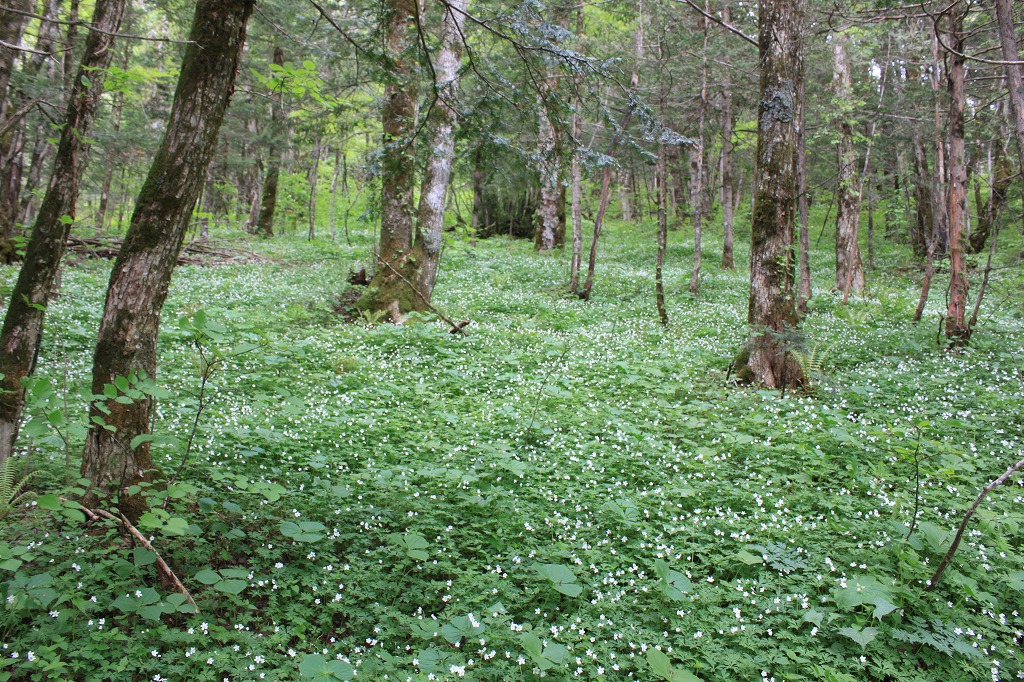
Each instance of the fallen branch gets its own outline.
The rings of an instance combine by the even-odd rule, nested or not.
[[[929,591],[935,588],[958,548],[969,521],[983,500],[991,490],[1004,483],[1019,469],[1024,465],[1024,458],[1011,467],[998,478],[991,482],[978,496],[966,513],[959,527],[953,542],[926,586],[925,590]]]
[[[463,320],[457,323],[431,304],[427,298],[405,277],[389,263],[381,257],[377,260],[385,266],[404,283],[421,299],[428,309],[435,313],[450,326],[449,333],[453,334],[458,333],[466,337],[467,335],[463,328],[470,324],[469,320]]]
[[[91,510],[83,508],[84,512],[92,518],[101,516],[122,524],[136,540],[155,555],[157,565],[162,575],[175,586],[175,587],[199,613],[198,606],[186,588],[176,576],[169,566],[162,558],[145,536],[122,515],[117,516],[103,509],[97,509]]]

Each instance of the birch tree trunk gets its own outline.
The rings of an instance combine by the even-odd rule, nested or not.
[[[411,280],[420,294],[412,301],[414,310],[425,310],[429,305],[437,278],[441,250],[446,196],[450,182],[455,143],[454,137],[457,114],[456,109],[462,53],[462,38],[467,0],[449,0],[448,5],[442,5],[444,14],[441,31],[441,44],[434,61],[435,85],[437,98],[428,125],[431,153],[424,172],[417,215],[417,231],[413,249],[412,262],[416,269]]]
[[[792,249],[796,190],[795,168],[797,132],[795,103],[799,84],[803,77],[801,52],[802,0],[761,0],[759,14],[760,96],[758,108],[758,132],[756,186],[753,212],[748,320],[751,330],[750,339],[736,361],[738,378],[774,388],[796,387],[803,383],[803,372],[783,337],[797,321],[793,292],[794,266]]]
[[[52,175],[31,235],[0,335],[0,436],[0,462],[12,454],[24,401],[23,380],[33,372],[42,334],[44,316],[74,217],[81,175],[85,165],[86,145],[103,90],[103,73],[111,61],[113,40],[123,17],[126,0],[97,0],[92,24],[95,29],[89,33],[81,63],[68,100],[66,116],[57,149]]]
[[[218,133],[232,94],[253,0],[198,0],[163,141],[141,189],[126,237],[113,267],[94,355],[92,393],[102,395],[128,378],[155,377],[157,366],[157,340],[161,312],[189,221],[215,150]],[[136,443],[135,438],[148,433],[153,400],[149,394],[125,403],[112,399],[94,404],[89,415],[116,429],[112,431],[94,424],[87,437],[81,472],[93,484],[86,501],[92,506],[104,495],[117,496],[118,509],[133,522],[148,508],[142,495],[127,493],[128,487],[154,478],[157,472],[148,442]]]

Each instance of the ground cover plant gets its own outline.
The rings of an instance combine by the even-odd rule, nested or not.
[[[91,352],[109,261],[86,260],[66,269],[29,397],[28,449],[0,479],[1,679],[225,680],[294,679],[431,680],[633,679],[644,680],[1024,680],[1022,490],[1019,477],[985,498],[943,580],[930,591],[928,581],[978,491],[1022,457],[1022,331],[1018,271],[1002,269],[970,347],[951,353],[938,344],[934,322],[944,308],[938,291],[920,327],[908,323],[916,301],[916,279],[873,273],[868,295],[848,302],[828,292],[830,256],[814,262],[819,279],[797,351],[811,384],[801,393],[732,386],[729,362],[746,337],[747,273],[718,270],[715,240],[707,248],[699,298],[687,294],[693,243],[672,234],[665,273],[670,325],[659,325],[653,302],[654,227],[614,225],[590,302],[568,295],[563,256],[537,255],[524,241],[451,239],[446,247],[434,305],[472,323],[463,338],[425,315],[399,327],[363,317],[350,324],[334,308],[346,292],[348,268],[369,249],[364,235],[349,246],[284,239],[245,246],[264,255],[259,261],[179,270],[165,312],[159,376],[111,387],[130,401],[134,391],[158,391],[153,450],[169,480],[151,491],[152,511],[138,523],[150,546],[126,537],[113,519],[88,519],[75,502]],[[884,245],[876,256],[888,274],[910,258],[904,250]],[[162,559],[185,586],[195,605],[165,577]],[[5,291],[16,273],[3,270]]]

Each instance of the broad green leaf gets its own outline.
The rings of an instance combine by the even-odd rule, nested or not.
[[[280,524],[280,530],[282,534],[298,542],[309,543],[321,540],[324,536],[320,531],[324,530],[325,526],[318,522],[310,522],[306,521],[297,523],[289,521],[285,521]]]
[[[415,560],[420,561],[425,560],[429,557],[429,553],[425,550],[429,547],[429,543],[423,536],[416,533],[393,533],[388,536],[389,540],[400,549],[409,557]]]
[[[672,664],[668,656],[659,650],[654,648],[649,648],[647,654],[647,661],[655,675],[665,680],[672,682],[701,682],[699,678],[687,671],[675,668]]]
[[[217,571],[210,569],[205,569],[200,571],[195,575],[195,579],[206,585],[213,585],[220,581],[221,577]]]
[[[309,677],[322,680],[338,680],[346,682],[353,678],[354,670],[352,666],[342,661],[327,659],[320,654],[306,655],[299,665],[299,672],[302,677]]]
[[[214,587],[216,590],[231,594],[237,595],[247,588],[249,584],[247,580],[233,579],[223,580],[216,583]]]
[[[688,593],[693,587],[692,582],[683,574],[670,568],[669,564],[661,559],[655,561],[655,573],[663,582],[662,590],[670,599],[677,600],[681,600],[686,599],[685,593]]]
[[[558,564],[535,564],[534,568],[541,576],[546,578],[552,582],[555,589],[564,594],[571,597],[576,597],[583,591],[583,587],[576,582],[576,576],[568,567]]]
[[[839,634],[844,635],[860,645],[863,651],[870,642],[874,640],[878,632],[878,628],[868,627],[861,629],[847,627],[839,630]]]
[[[39,508],[51,511],[56,511],[62,509],[63,504],[59,497],[54,494],[47,494],[37,498],[37,504]]]
[[[763,561],[762,557],[756,555],[746,550],[741,550],[735,555],[738,560],[749,566],[758,565],[762,565]]]

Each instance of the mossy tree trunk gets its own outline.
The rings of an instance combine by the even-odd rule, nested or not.
[[[136,202],[130,225],[111,274],[94,357],[92,384],[93,393],[101,395],[133,375],[155,377],[157,340],[161,311],[192,211],[201,191],[233,89],[253,0],[198,0],[164,137]],[[87,501],[95,505],[103,495],[117,496],[118,507],[129,519],[136,520],[147,507],[142,495],[128,493],[126,488],[151,479],[156,472],[148,441],[137,444],[132,441],[148,432],[153,399],[149,396],[124,402],[111,399],[93,404],[90,415],[113,427],[113,431],[94,425],[87,436],[81,473],[93,483]]]
[[[414,145],[418,111],[414,73],[416,34],[414,25],[418,12],[417,0],[388,0],[384,3],[385,21],[384,53],[390,68],[384,87],[384,102],[381,113],[383,136],[383,147],[381,157],[381,224],[375,272],[367,290],[357,303],[357,309],[369,311],[387,311],[397,302],[400,310],[411,310],[417,298],[407,283],[415,268],[409,264],[413,240],[415,150]]]
[[[24,404],[23,381],[33,370],[41,339],[45,311],[49,301],[74,216],[80,181],[86,158],[86,144],[103,89],[103,75],[112,57],[112,44],[124,14],[126,0],[97,0],[92,25],[97,29],[89,32],[81,63],[68,99],[65,121],[58,144],[52,175],[28,243],[23,265],[13,291],[0,336],[0,436],[0,462],[11,455],[17,435],[18,425]]]
[[[794,288],[793,233],[796,194],[797,90],[803,77],[801,44],[802,4],[801,0],[762,0],[759,12],[760,96],[758,108],[758,129],[756,190],[751,228],[752,234],[748,315],[751,337],[737,359],[738,377],[774,388],[796,387],[803,384],[803,371],[783,337],[796,323]]]

